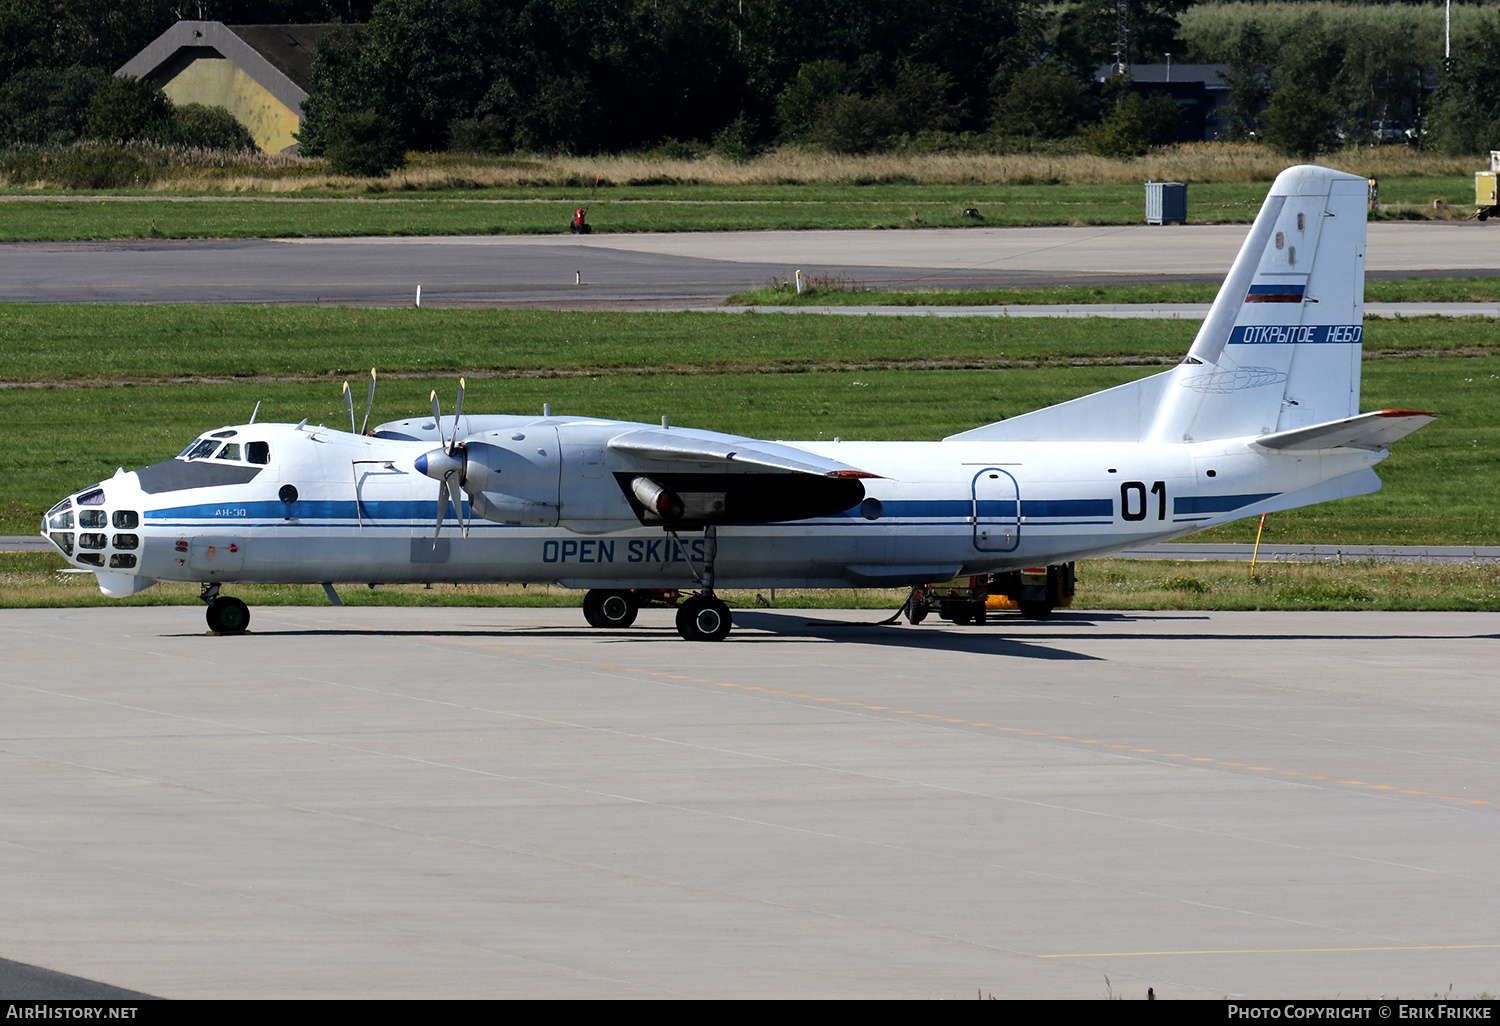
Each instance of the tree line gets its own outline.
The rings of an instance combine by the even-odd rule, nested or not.
[[[1297,156],[1349,142],[1404,141],[1462,153],[1500,146],[1500,15],[1492,10],[1465,18],[1459,56],[1446,67],[1432,52],[1430,31],[1414,38],[1409,20],[1427,17],[1421,5],[1393,14],[1332,14],[1325,3],[1210,4],[1189,0],[1130,0],[1129,52],[1117,55],[1119,25],[1115,0],[685,0],[209,0],[0,0],[0,143],[66,143],[79,138],[141,137],[189,142],[208,120],[106,117],[150,104],[123,96],[109,74],[179,18],[215,20],[231,24],[345,22],[349,29],[325,37],[318,48],[299,142],[308,156],[352,149],[397,154],[405,150],[588,152],[649,150],[688,156],[712,150],[736,160],[772,145],[804,145],[833,151],[1054,148],[1126,155],[1177,139],[1176,105],[1117,82],[1095,84],[1093,70],[1122,56],[1128,64],[1193,61],[1230,64],[1224,135],[1265,140]]]

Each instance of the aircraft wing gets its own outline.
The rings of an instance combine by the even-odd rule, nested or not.
[[[624,455],[668,463],[704,463],[839,478],[872,478],[880,476],[803,450],[777,443],[709,432],[680,429],[651,428],[626,432],[611,439],[607,444],[611,451]]]
[[[1262,436],[1255,440],[1255,445],[1274,450],[1317,450],[1343,447],[1378,451],[1435,419],[1436,414],[1409,410],[1382,410],[1348,418]]]

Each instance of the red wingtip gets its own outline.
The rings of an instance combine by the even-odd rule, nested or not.
[[[1410,410],[1383,410],[1376,411],[1378,416],[1385,417],[1429,416],[1434,417],[1439,415],[1433,412]]]

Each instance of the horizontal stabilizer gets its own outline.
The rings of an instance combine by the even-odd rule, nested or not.
[[[1383,410],[1343,419],[1262,436],[1255,441],[1258,446],[1268,449],[1285,451],[1351,448],[1378,451],[1432,421],[1437,414],[1405,410]]]
[[[652,428],[628,432],[612,438],[606,445],[613,453],[669,463],[697,463],[724,464],[751,469],[801,473],[838,478],[872,478],[878,476],[791,446],[712,432],[672,428]]]

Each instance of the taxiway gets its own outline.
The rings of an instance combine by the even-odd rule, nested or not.
[[[198,608],[119,608],[1,611],[0,870],[6,959],[162,997],[1010,997],[1106,996],[1182,998],[1362,996],[1494,993],[1500,941],[1500,760],[1495,753],[1498,614],[1300,613],[1063,613],[1042,624],[869,627],[877,612],[742,611],[727,643],[684,644],[663,612],[647,612],[632,632],[592,631],[572,609],[257,608],[250,636],[207,636]]]

